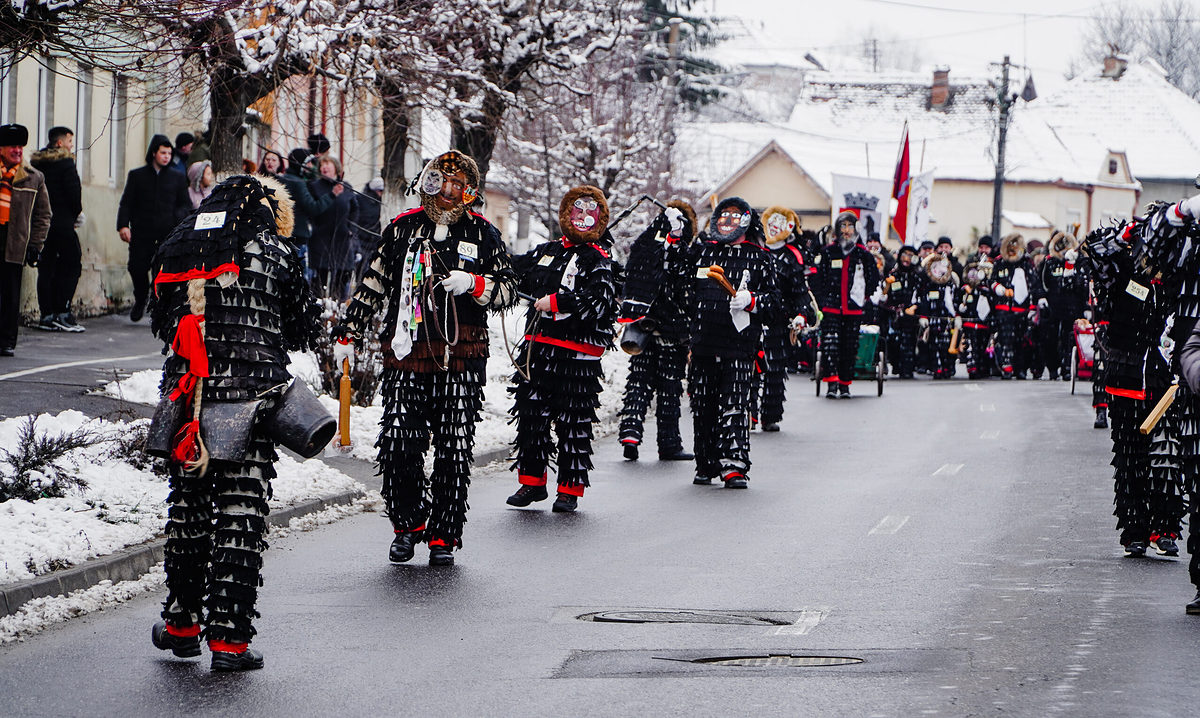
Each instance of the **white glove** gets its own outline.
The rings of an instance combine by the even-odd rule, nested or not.
[[[1039,309],[1045,309],[1049,306],[1048,299],[1043,297],[1038,300],[1037,305]]]
[[[1186,223],[1187,219],[1194,219],[1200,216],[1200,195],[1196,195],[1178,203],[1175,207],[1167,210],[1167,218],[1170,224],[1179,227]]]
[[[730,300],[730,310],[737,310],[748,311],[747,307],[749,307],[753,301],[751,291],[744,289],[737,292]]]
[[[1004,286],[997,284],[994,289],[994,293],[999,297],[1006,297],[1007,290]]]
[[[454,295],[460,295],[465,294],[473,290],[475,285],[475,276],[467,272],[460,270],[452,270],[446,278],[439,285],[447,292]]]
[[[352,369],[355,363],[354,346],[353,342],[343,344],[335,340],[332,349],[332,353],[337,373],[341,371],[343,360],[348,358]]]
[[[789,328],[797,330],[802,330],[808,325],[803,315],[796,315],[789,324]]]
[[[1085,310],[1083,314],[1084,318],[1090,322],[1092,319],[1093,314],[1091,310]]]
[[[925,317],[921,317],[919,320],[919,326],[922,330],[929,326],[929,319]]]

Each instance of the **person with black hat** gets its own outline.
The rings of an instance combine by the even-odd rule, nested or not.
[[[623,325],[622,348],[632,354],[621,411],[618,437],[626,460],[637,460],[644,432],[644,420],[651,401],[656,400],[656,441],[659,459],[665,461],[692,460],[695,456],[684,449],[679,427],[683,382],[687,361],[687,336],[689,319],[685,304],[688,253],[697,229],[697,218],[691,206],[680,200],[671,200],[665,209],[635,241],[630,250],[618,322]]]
[[[718,203],[709,219],[707,238],[693,248],[689,271],[690,359],[688,382],[691,401],[696,472],[693,484],[710,485],[718,477],[727,489],[747,489],[751,463],[749,421],[756,358],[765,324],[781,317],[775,262],[763,245],[763,228],[756,212],[741,197],[730,197]]]
[[[968,256],[968,262],[979,262],[986,259],[989,263],[994,262],[994,239],[989,235],[984,235],[977,240],[977,249]]]
[[[128,270],[133,283],[134,301],[130,316],[132,321],[140,321],[145,311],[151,279],[151,261],[160,243],[170,231],[194,210],[188,194],[188,184],[186,175],[167,169],[172,157],[172,145],[165,135],[154,135],[150,141],[146,156],[146,164],[129,172],[119,205],[117,216],[117,229],[121,239],[129,245]]]
[[[356,290],[345,319],[348,331],[360,337],[373,325],[373,319],[385,302],[389,305],[378,336],[385,350],[381,390],[383,406],[377,461],[383,480],[381,492],[394,533],[388,559],[396,564],[412,560],[417,543],[428,543],[430,565],[453,566],[455,549],[462,547],[476,425],[480,418],[488,352],[488,316],[514,304],[515,284],[509,256],[498,229],[470,208],[478,197],[480,176],[475,160],[453,149],[428,162],[415,184],[422,205],[399,215],[385,228],[380,244]],[[428,477],[425,473],[425,458],[432,443],[434,453]]]
[[[948,258],[951,265],[951,270],[955,276],[961,278],[963,269],[963,265],[954,254],[953,247],[953,242],[949,236],[942,236],[938,238],[935,248],[935,252]]]
[[[597,420],[601,373],[600,358],[613,341],[613,327],[618,311],[616,276],[618,265],[609,257],[613,237],[608,233],[609,209],[604,193],[594,186],[572,187],[560,202],[558,222],[563,235],[560,241],[549,241],[514,259],[520,292],[536,298],[528,310],[525,338],[518,346],[517,356],[527,358],[514,376],[514,404],[510,412],[516,420],[513,469],[518,473],[519,489],[505,501],[511,506],[524,507],[547,498],[548,466],[557,459],[557,495],[551,510],[558,512],[574,512],[590,480],[593,428]]]
[[[31,155],[31,164],[45,175],[52,211],[51,224],[38,266],[37,294],[41,317],[37,328],[46,331],[83,332],[85,327],[76,322],[71,312],[71,305],[81,273],[81,246],[75,227],[82,215],[81,184],[73,153],[74,133],[67,127],[54,127],[49,130],[47,146]]]
[[[254,636],[261,571],[277,443],[286,435],[305,434],[287,447],[311,457],[333,437],[336,422],[317,404],[302,424],[322,427],[317,432],[277,432],[267,427],[279,406],[297,407],[294,398],[308,389],[291,385],[288,352],[315,349],[321,334],[320,309],[307,288],[297,256],[286,238],[291,228],[290,201],[278,181],[237,175],[218,185],[201,205],[193,220],[179,224],[160,245],[154,258],[156,291],[150,308],[151,330],[166,344],[160,404],[152,420],[150,450],[167,459],[170,490],[164,561],[168,594],[150,637],[155,647],[179,657],[200,656],[202,638],[207,640],[213,671],[241,671],[262,668],[263,656],[249,645]]]
[[[918,247],[918,260],[919,266],[922,265],[926,257],[935,252],[935,245],[933,241],[929,240],[923,240]]]
[[[196,139],[192,133],[184,131],[177,134],[175,140],[172,159],[168,167],[173,170],[182,173],[186,175],[189,167],[192,162],[198,162],[204,160],[188,160],[191,155]]]
[[[278,176],[287,189],[294,203],[295,225],[293,240],[303,261],[307,258],[308,246],[312,236],[314,219],[328,211],[345,189],[341,183],[333,184],[330,192],[315,196],[310,189],[309,182],[315,178],[315,172],[309,162],[312,157],[305,148],[295,148],[289,153],[286,172]]]
[[[24,266],[36,267],[51,224],[51,206],[43,174],[24,161],[24,148],[28,143],[28,129],[21,125],[9,124],[0,126],[0,244],[4,249],[4,261],[0,263],[0,356],[14,356],[18,336],[20,300]]]
[[[820,325],[821,376],[816,377],[828,383],[827,399],[850,398],[849,388],[853,380],[859,341],[859,327],[869,299],[879,286],[881,277],[874,259],[857,240],[857,215],[847,209],[837,216],[829,242],[823,246],[814,261],[818,271],[809,283],[823,314]]]
[[[910,245],[904,245],[899,249],[898,260],[892,271],[883,281],[884,307],[888,314],[888,357],[892,359],[893,371],[901,379],[913,379],[915,369],[919,323],[915,315],[915,309],[911,312],[907,311],[912,304],[911,300],[923,275],[916,261],[917,249]]]

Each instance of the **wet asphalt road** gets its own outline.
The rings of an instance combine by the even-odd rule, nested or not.
[[[692,486],[690,465],[622,461],[614,438],[601,439],[593,483],[575,516],[507,508],[503,501],[516,484],[502,465],[477,469],[463,548],[453,568],[429,568],[422,548],[413,563],[394,567],[385,560],[391,533],[381,514],[365,514],[307,533],[276,539],[267,555],[257,646],[266,655],[266,669],[245,675],[210,675],[206,660],[176,660],[153,649],[148,636],[162,592],[53,628],[21,644],[0,647],[0,716],[327,715],[497,716],[501,715],[1192,716],[1200,696],[1200,619],[1183,614],[1192,594],[1184,559],[1122,559],[1113,520],[1107,432],[1092,430],[1089,398],[1050,382],[889,382],[885,396],[834,402],[813,398],[808,381],[793,379],[782,433],[755,436],[749,491]],[[638,608],[774,612],[787,625],[629,624],[577,620],[588,612]],[[772,654],[859,657],[864,663],[837,667],[739,667],[694,663],[690,659]]]

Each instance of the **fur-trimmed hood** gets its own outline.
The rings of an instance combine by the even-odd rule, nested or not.
[[[799,227],[799,219],[795,212],[788,208],[776,205],[768,208],[761,214],[765,240],[767,245],[772,247],[784,245],[792,235],[793,231]],[[773,218],[777,216],[782,217],[773,221],[782,223],[777,232],[772,233],[771,227]]]
[[[35,165],[60,161],[66,159],[74,159],[75,154],[65,147],[49,147],[33,152],[30,156],[30,162]]]
[[[683,238],[686,243],[690,243],[696,236],[700,229],[695,211],[691,205],[685,201],[678,199],[668,201],[667,206],[678,210],[682,213],[687,226],[685,229]]]
[[[1025,241],[1022,235],[1018,233],[1012,233],[1007,235],[1001,240],[999,254],[1000,258],[1006,261],[1014,262],[1022,259],[1026,256]]]
[[[574,187],[567,192],[560,203],[558,220],[560,228],[564,235],[573,242],[581,244],[593,244],[599,241],[606,233],[609,220],[609,209],[607,201],[603,193],[599,188],[588,185]],[[571,208],[576,201],[585,197],[593,200],[599,205],[597,221],[595,225],[586,231],[581,231],[573,226],[570,219]]]
[[[291,238],[295,227],[294,202],[284,184],[274,177],[256,176],[255,179],[265,188],[267,196],[264,201],[272,210],[276,220],[277,234],[281,237]]]
[[[948,257],[934,252],[921,261],[921,267],[931,282],[938,285],[944,285],[951,282],[954,275],[953,270],[953,266]],[[946,272],[940,277],[935,276],[931,270],[935,264],[940,264],[944,265]]]
[[[1051,236],[1047,244],[1049,255],[1057,259],[1062,259],[1067,252],[1078,248],[1079,244],[1076,238],[1072,235],[1057,231]]]

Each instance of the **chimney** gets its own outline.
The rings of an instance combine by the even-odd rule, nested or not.
[[[1110,78],[1116,80],[1122,76],[1128,64],[1128,59],[1115,53],[1112,53],[1105,57],[1103,66],[1102,77]]]
[[[934,69],[930,97],[930,108],[937,110],[944,109],[948,102],[949,98],[949,86],[948,82],[949,68],[939,69]]]

